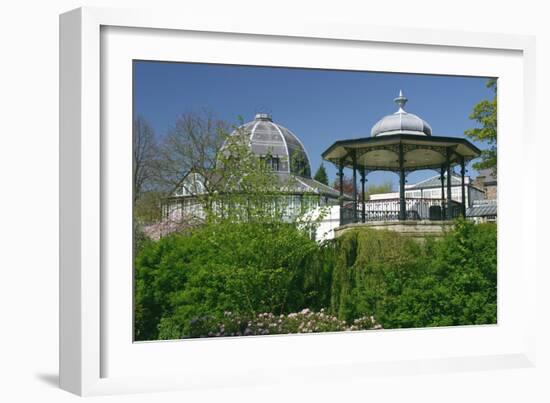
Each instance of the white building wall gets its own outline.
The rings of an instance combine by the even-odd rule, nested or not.
[[[317,224],[315,232],[315,240],[320,242],[334,238],[334,229],[340,225],[340,207],[337,205],[329,206],[316,207],[306,214],[306,219],[311,220],[320,220]]]

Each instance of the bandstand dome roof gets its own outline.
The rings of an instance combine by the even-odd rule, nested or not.
[[[294,174],[306,178],[311,178],[311,168],[310,161],[304,146],[297,136],[285,127],[273,121],[271,114],[261,113],[257,113],[253,121],[243,124],[230,135],[243,135],[247,136],[251,150],[254,154],[263,157],[268,155],[273,158],[277,158],[277,164],[273,164],[275,171],[279,173]]]
[[[431,126],[425,121],[419,117],[411,113],[405,112],[404,107],[408,99],[403,94],[401,90],[399,96],[394,99],[394,101],[398,106],[398,110],[393,114],[385,116],[374,125],[371,130],[371,136],[373,137],[396,134],[411,134],[425,136],[431,136],[432,132]]]
[[[469,161],[479,156],[481,152],[477,147],[466,139],[461,137],[433,136],[431,128],[425,121],[415,115],[405,112],[403,108],[407,100],[401,91],[395,101],[400,109],[392,115],[386,116],[373,126],[370,137],[356,138],[335,141],[322,155],[323,159],[330,161],[338,166],[354,167],[370,171],[380,170],[395,171],[402,169],[409,171],[424,169],[434,169],[439,170],[445,165],[455,166]]]

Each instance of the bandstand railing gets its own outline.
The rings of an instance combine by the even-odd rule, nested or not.
[[[387,221],[399,221],[400,202],[399,199],[392,199],[382,199],[365,201],[363,214],[363,203],[358,202],[356,211],[354,211],[354,202],[347,203],[343,206],[340,217],[340,225],[358,222]],[[406,198],[405,202],[406,210],[405,216],[407,220],[434,220],[453,219],[461,216],[461,204],[453,200],[450,208],[443,206],[441,199],[425,198]]]

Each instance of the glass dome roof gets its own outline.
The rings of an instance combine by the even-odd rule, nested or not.
[[[408,99],[403,94],[400,90],[399,96],[393,100],[398,106],[399,109],[393,114],[385,116],[372,127],[371,136],[375,137],[380,136],[396,134],[412,134],[426,136],[431,136],[432,130],[428,123],[416,115],[407,112],[403,109]]]
[[[311,170],[310,161],[303,145],[296,135],[280,124],[273,122],[272,118],[269,114],[261,113],[256,115],[254,120],[243,125],[231,134],[244,133],[249,139],[249,145],[253,153],[261,157],[270,156],[272,160],[271,165],[276,172],[286,173],[290,173],[307,178],[311,178]]]

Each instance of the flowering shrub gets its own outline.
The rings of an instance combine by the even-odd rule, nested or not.
[[[375,329],[382,329],[381,325],[377,323],[373,316],[366,316],[356,319],[350,324],[326,313],[324,309],[314,312],[306,308],[299,312],[277,315],[268,312],[250,316],[225,312],[222,318],[217,320],[215,318],[206,316],[193,319],[189,327],[191,333],[182,337],[213,337],[282,334],[364,330]],[[169,338],[176,336],[170,333],[168,324],[166,324],[166,332],[161,332],[161,336]]]

